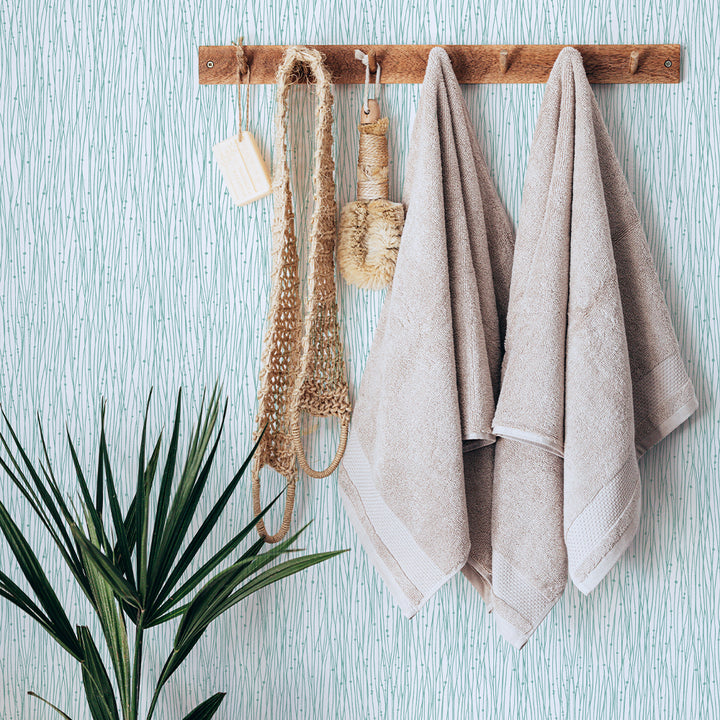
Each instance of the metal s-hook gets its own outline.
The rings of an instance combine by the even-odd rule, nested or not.
[[[369,56],[357,48],[355,54],[356,59],[360,60],[365,66],[365,77],[363,103],[363,109],[366,115],[370,113],[368,102],[369,98],[370,78],[370,60]],[[380,89],[381,67],[379,62],[376,62],[374,97],[371,99],[378,100]]]

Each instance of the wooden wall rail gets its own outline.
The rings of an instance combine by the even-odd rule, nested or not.
[[[545,83],[562,45],[445,45],[460,83]],[[650,45],[573,45],[581,52],[589,81],[595,83],[679,83],[681,46],[673,43]],[[356,48],[370,54],[374,52],[381,69],[381,83],[422,83],[428,54],[434,45],[359,45],[312,45],[324,54],[335,83],[363,83],[366,69],[353,55]],[[238,81],[235,46],[200,46],[199,51],[199,84],[232,84]],[[274,83],[277,69],[286,45],[247,45],[243,48],[251,67],[251,83],[262,84]]]

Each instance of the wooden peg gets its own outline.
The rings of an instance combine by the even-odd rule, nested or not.
[[[499,55],[500,67],[502,75],[506,74],[509,65],[508,61],[508,57],[509,53],[507,49],[501,49]]]
[[[368,65],[370,73],[376,73],[376,52],[374,49],[370,49],[367,54],[368,56]]]
[[[633,50],[630,54],[630,74],[633,75],[637,73],[639,66],[639,62],[640,52],[637,50]]]

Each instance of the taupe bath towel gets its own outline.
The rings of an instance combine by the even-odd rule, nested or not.
[[[494,434],[491,429],[499,383],[501,333],[498,315],[505,316],[512,258],[513,230],[492,183],[469,119],[467,109],[446,52],[439,47],[431,50],[413,130],[404,189],[406,216],[392,287],[388,291],[358,394],[339,481],[345,507],[361,541],[404,613],[410,616],[473,556],[476,570],[489,575],[489,512]],[[466,490],[464,454],[471,459]],[[469,529],[468,516],[482,519]],[[487,577],[477,583],[487,591]]]
[[[513,266],[502,382],[493,429],[498,436],[492,505],[492,581],[498,627],[513,644],[521,646],[563,591],[568,573],[577,587],[586,594],[599,583],[634,538],[640,513],[639,456],[689,417],[699,405],[684,366],[636,209],[576,49],[563,48],[548,80],[529,159]]]

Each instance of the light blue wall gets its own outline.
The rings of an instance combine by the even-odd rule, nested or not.
[[[248,450],[252,430],[261,339],[268,295],[270,198],[240,210],[231,206],[209,150],[236,126],[234,88],[197,86],[197,45],[227,43],[241,33],[249,43],[569,43],[680,42],[683,46],[682,84],[670,86],[606,86],[596,92],[640,211],[701,407],[694,418],[642,460],[644,510],[637,540],[590,598],[570,587],[530,643],[519,653],[499,639],[477,595],[460,576],[448,584],[412,622],[403,619],[360,548],[338,501],[334,478],[300,482],[294,525],[316,519],[304,540],[308,549],[352,548],[339,559],[259,593],[218,623],[169,686],[160,718],[173,720],[217,689],[229,693],[219,717],[232,719],[331,718],[720,718],[720,511],[718,485],[719,214],[720,138],[718,42],[720,19],[716,2],[529,0],[351,2],[106,0],[55,2],[1,0],[0,52],[0,403],[28,443],[38,449],[31,416],[38,409],[49,432],[50,450],[71,486],[63,426],[67,423],[87,466],[92,467],[100,397],[108,398],[111,456],[128,481],[146,393],[155,386],[151,423],[156,430],[170,422],[173,397],[182,384],[196,413],[202,388],[220,378],[230,399],[229,420],[213,483],[217,490]],[[0,717],[9,720],[51,717],[24,693],[35,688],[76,719],[87,718],[77,666],[27,619],[0,601]],[[478,86],[464,91],[491,169],[511,216],[517,220],[523,174],[543,86]],[[339,285],[349,375],[356,388],[380,309],[381,296]],[[353,196],[360,89],[336,87],[337,193],[340,204]],[[417,85],[384,89],[382,102],[391,119],[393,194],[399,197],[409,129],[418,97]],[[86,609],[35,522],[2,480],[0,496],[19,514],[62,596],[72,604],[72,621],[82,621]],[[300,91],[292,127],[297,149],[296,180],[301,223],[307,216],[310,103]],[[252,128],[266,152],[270,146],[273,87],[257,86],[250,97]],[[249,487],[240,490],[223,529],[228,532],[250,516]],[[313,457],[330,456],[338,434],[320,427],[313,436]],[[170,636],[151,637],[148,668],[156,673]],[[0,542],[0,568],[10,568],[8,548]]]

